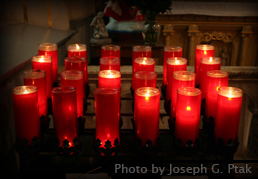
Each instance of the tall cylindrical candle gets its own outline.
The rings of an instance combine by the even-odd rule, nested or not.
[[[195,51],[195,67],[196,79],[195,84],[196,86],[200,84],[200,64],[201,58],[206,57],[214,57],[215,50],[214,46],[210,45],[197,45]]]
[[[100,139],[101,141],[101,147],[104,147],[106,141],[109,140],[113,146],[116,139],[120,140],[119,130],[119,126],[120,102],[120,94],[118,89],[116,88],[96,88],[95,91],[95,103],[96,125],[96,139]]]
[[[206,94],[205,113],[208,119],[212,116],[214,120],[216,115],[217,103],[218,91],[220,87],[224,87],[228,86],[228,72],[220,70],[213,70],[207,72],[207,89],[208,89]]]
[[[172,88],[171,105],[171,118],[173,119],[175,116],[176,112],[175,112],[177,100],[177,89],[183,87],[194,87],[195,85],[195,78],[196,74],[192,72],[186,71],[175,71],[173,74]]]
[[[140,57],[135,59],[134,59],[133,63],[133,67],[132,82],[132,88],[134,91],[134,84],[135,78],[134,73],[137,71],[155,71],[155,60],[153,58],[145,57]]]
[[[82,57],[86,59],[87,62],[87,48],[86,44],[70,44],[67,49],[68,51],[68,57]]]
[[[46,71],[44,70],[30,69],[32,70],[26,70],[23,72],[24,84],[26,86],[36,86],[38,89],[38,95],[39,113],[39,117],[44,116],[47,118],[48,111],[48,107],[46,91]]]
[[[32,140],[35,136],[39,138],[40,134],[40,123],[38,109],[38,91],[37,87],[33,86],[19,86],[14,88],[12,92],[13,100],[14,115],[15,123],[15,129],[16,135],[20,141],[24,139],[24,138],[27,139],[30,145],[32,144]]]
[[[111,70],[103,70],[98,73],[98,87],[101,88],[105,88],[107,87],[112,88],[117,88],[120,92],[121,90],[121,73],[119,71]]]
[[[53,86],[52,75],[52,57],[48,56],[44,56],[40,55],[42,56],[33,56],[31,60],[32,68],[32,69],[36,69],[45,70],[46,72],[46,92],[47,98],[50,98],[51,96],[51,90]]]
[[[62,146],[64,140],[68,140],[69,142],[69,147],[73,146],[73,142],[72,142],[74,138],[78,138],[77,108],[76,101],[76,91],[75,87],[57,87],[52,89],[52,95],[51,93],[52,98],[53,118],[54,118],[55,134],[56,138],[60,141],[60,146]]]
[[[175,133],[176,139],[181,139],[183,143],[184,146],[188,140],[191,140],[194,144],[196,140],[199,136],[200,111],[201,107],[201,90],[197,88],[191,87],[186,87],[184,88],[178,88],[177,93],[176,114],[175,129]]]
[[[166,62],[167,70],[166,69],[167,73],[166,96],[166,102],[167,104],[170,99],[171,101],[172,92],[173,74],[176,71],[186,71],[187,69],[187,59],[178,57],[175,57],[171,58],[167,58]],[[163,78],[164,76],[164,70],[163,72]]]
[[[52,77],[53,83],[59,84],[58,83],[58,48],[57,44],[53,43],[42,43],[38,45],[38,55],[40,55],[51,56],[52,58]]]
[[[101,48],[101,56],[104,57],[110,56],[120,58],[120,48],[122,48],[118,45],[114,45],[110,44],[112,45],[102,45]]]
[[[113,70],[120,71],[120,58],[114,57],[101,57],[100,60],[100,71],[105,70]]]
[[[141,87],[156,87],[157,81],[157,73],[153,71],[136,71],[134,75],[135,77],[135,90]]]
[[[215,122],[215,126],[214,133],[216,142],[220,137],[224,140],[225,144],[230,139],[234,140],[235,141],[238,135],[239,122],[240,118],[243,91],[241,89],[233,87],[220,87],[218,93],[217,109]]]
[[[83,111],[85,95],[84,88],[83,75],[82,71],[74,70],[66,70],[60,73],[61,83],[61,87],[72,86],[76,88],[77,107],[77,116],[78,118],[81,117],[83,118],[84,114],[84,109]]]
[[[163,88],[165,91],[165,85],[167,85],[167,59],[173,57],[182,57],[182,47],[178,46],[166,46],[164,47],[163,56]]]
[[[137,138],[138,138],[142,141],[142,145],[146,145],[145,144],[147,140],[151,140],[153,145],[155,145],[155,143],[159,135],[159,125],[160,103],[160,90],[156,88],[150,87],[143,87],[135,90],[134,97],[135,100],[134,105],[134,117],[136,133]]]
[[[87,62],[86,58],[82,57],[68,57],[66,58],[65,59],[65,70],[79,70],[83,72],[84,80],[85,88],[87,83],[88,85],[88,75],[87,66]],[[86,91],[86,88],[85,89]],[[85,93],[86,95],[86,92]]]
[[[200,87],[199,87],[202,91],[202,99],[205,98],[206,98],[206,92],[208,88],[207,87],[207,71],[216,70],[220,70],[221,65],[221,61],[220,58],[216,57],[203,57],[202,59],[201,57],[200,70]]]

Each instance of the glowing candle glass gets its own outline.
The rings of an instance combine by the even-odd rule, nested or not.
[[[39,117],[44,116],[47,118],[48,110],[48,106],[46,92],[46,72],[47,71],[43,70],[32,69],[30,70],[23,71],[24,85],[27,86],[36,86],[38,89],[38,95],[39,113]]]
[[[165,91],[165,85],[167,85],[167,59],[173,57],[182,57],[182,47],[178,46],[166,46],[164,47],[163,56],[163,88]]]
[[[157,81],[157,73],[152,71],[136,71],[134,75],[135,77],[135,90],[141,87],[156,87]]]
[[[85,92],[84,88],[83,75],[82,71],[74,70],[66,70],[60,73],[61,84],[61,88],[62,87],[72,86],[76,88],[77,107],[77,116],[78,118],[81,117],[83,118],[84,114],[84,106]]]
[[[101,48],[101,56],[104,57],[110,56],[120,58],[120,48],[122,48],[118,45],[102,45]]]
[[[134,105],[134,117],[136,133],[137,138],[138,138],[142,141],[142,145],[146,145],[145,144],[147,140],[151,140],[153,145],[155,145],[155,143],[159,135],[159,125],[160,103],[160,90],[156,88],[150,87],[143,87],[135,90],[134,97],[135,100]]]
[[[196,79],[195,84],[196,86],[200,84],[200,66],[201,58],[206,57],[214,57],[215,50],[214,46],[210,45],[197,45],[195,51],[195,67]]]
[[[218,140],[218,138],[222,138],[223,139],[225,143],[230,139],[234,140],[235,141],[238,135],[238,130],[240,117],[242,102],[242,98],[243,92],[241,89],[233,87],[220,87],[218,92],[217,109],[215,123],[214,136],[215,134],[215,140]]]
[[[33,56],[31,60],[32,68],[32,69],[36,69],[45,70],[46,72],[46,92],[47,98],[50,98],[51,96],[51,90],[53,86],[52,75],[52,57],[48,56],[44,56],[40,55],[42,56]]]
[[[220,70],[221,66],[221,62],[220,58],[216,57],[203,57],[205,58],[201,58],[200,69],[200,88],[202,91],[202,99],[205,98],[206,98],[206,91],[210,88],[207,88],[207,71],[216,70]]]
[[[218,91],[220,87],[224,87],[228,86],[228,72],[220,70],[213,70],[207,72],[207,89],[208,89],[206,94],[205,113],[208,119],[211,117],[213,117],[214,120],[216,116],[217,103]],[[209,120],[207,120],[207,121],[208,122]]]
[[[120,58],[114,57],[101,57],[100,60],[100,71],[105,70],[113,70],[120,71]]]
[[[172,92],[173,74],[176,71],[186,71],[187,69],[187,59],[183,58],[175,57],[171,58],[167,58],[166,62],[167,70],[166,69],[167,73],[166,96],[166,102],[167,104],[170,99],[171,101]],[[163,72],[163,78],[164,76],[164,70]]]
[[[87,66],[87,62],[86,58],[82,57],[67,57],[65,60],[65,70],[78,70],[83,72],[85,89],[85,97],[86,95],[86,86],[88,83],[88,75]]]
[[[135,59],[134,58],[133,65],[133,71],[132,76],[133,74],[132,81],[132,88],[134,91],[134,84],[135,78],[134,73],[137,71],[155,71],[155,60],[153,58],[145,57],[140,57]]]
[[[53,43],[42,43],[38,45],[38,55],[40,55],[51,56],[52,58],[52,82],[58,84],[58,48],[57,44]]]
[[[111,70],[103,70],[98,73],[98,87],[101,88],[105,88],[107,87],[112,88],[117,88],[120,92],[121,90],[121,73],[119,71]]]
[[[177,96],[177,90],[178,88],[187,87],[194,87],[195,85],[195,73],[187,71],[175,71],[173,74],[172,88],[171,105],[171,118],[173,119],[175,117],[176,113],[175,108],[176,110]]]
[[[188,140],[191,140],[194,144],[196,140],[199,136],[199,124],[200,120],[201,100],[201,90],[197,88],[191,87],[187,87],[183,88],[178,88],[177,93],[176,114],[175,129],[175,133],[176,139],[181,139],[183,143],[184,146]]]
[[[14,88],[12,92],[13,100],[14,115],[15,125],[15,129],[16,135],[20,141],[24,139],[24,138],[27,139],[30,145],[32,144],[32,140],[35,136],[39,138],[40,134],[40,123],[38,109],[38,92],[37,87],[33,86],[19,86]]]
[[[119,130],[120,102],[120,94],[118,89],[116,88],[96,88],[95,91],[95,103],[96,125],[96,139],[100,139],[101,141],[101,147],[104,147],[106,141],[109,140],[113,146],[116,138],[120,140]]]
[[[76,99],[76,91],[75,87],[57,87],[52,89],[52,105],[54,122],[55,130],[55,134],[56,138],[60,141],[60,145],[61,147],[64,140],[68,140],[69,142],[69,147],[73,146],[73,142],[74,138],[78,138],[78,125]]]
[[[82,57],[86,59],[87,62],[87,48],[86,44],[70,44],[67,49],[68,51],[68,57]]]

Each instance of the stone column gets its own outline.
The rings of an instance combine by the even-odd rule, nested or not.
[[[162,30],[163,34],[164,37],[165,35],[165,45],[167,46],[171,44],[171,42],[170,42],[174,34],[173,25],[169,24],[165,24],[167,25],[164,25],[164,30]]]
[[[188,65],[190,66],[194,66],[195,64],[195,39],[197,36],[199,32],[198,30],[198,26],[196,25],[190,25],[189,28],[188,33],[189,39],[188,54],[188,58],[187,56],[188,61]]]
[[[241,66],[245,66],[246,64],[246,53],[247,45],[249,44],[247,44],[249,37],[251,37],[253,32],[252,31],[252,27],[250,26],[245,26],[242,28],[241,37],[242,35],[241,47],[240,52],[239,65]]]

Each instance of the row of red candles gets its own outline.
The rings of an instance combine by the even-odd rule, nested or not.
[[[168,46],[164,47],[163,62],[163,84],[162,88],[166,91],[166,104],[171,99],[171,118],[176,117],[176,138],[180,138],[185,142],[189,139],[195,141],[199,134],[199,128],[201,101],[202,97],[206,99],[206,116],[211,116],[215,118],[215,138],[221,137],[225,140],[231,139],[235,139],[237,136],[242,100],[242,90],[228,86],[228,72],[220,71],[220,59],[214,56],[214,47],[209,45],[196,45],[195,73],[186,71],[187,59],[182,58],[182,48],[178,47]],[[57,48],[56,44],[43,43],[39,45],[38,56],[32,57],[32,69],[24,72],[24,86],[14,88],[13,92],[14,108],[16,128],[16,135],[22,139],[24,138],[31,139],[35,136],[39,136],[39,122],[38,117],[42,115],[47,116],[47,98],[52,97],[52,106],[56,137],[61,141],[65,139],[71,142],[74,137],[78,137],[78,128],[77,119],[79,116],[83,117],[83,101],[86,97],[86,89],[85,87],[88,82],[87,69],[87,52],[86,45],[82,44],[73,44],[68,46],[68,56],[65,60],[65,71],[61,72],[60,77],[60,87],[53,88],[53,82],[56,82],[57,72],[57,58]],[[134,91],[134,116],[135,128],[137,137],[144,141],[148,140],[155,141],[159,134],[160,90],[156,88],[157,75],[155,71],[155,62],[151,55],[151,46],[133,46],[133,60],[132,67],[133,71],[132,84],[132,88]],[[100,59],[100,71],[98,75],[98,87],[95,91],[96,135],[96,139],[98,138],[102,141],[119,139],[119,128],[121,85],[120,60],[120,46],[106,45],[102,47],[102,56]],[[200,89],[194,87],[200,83]],[[37,102],[39,106],[39,114],[37,111]],[[26,85],[33,85],[38,88],[32,87]]]

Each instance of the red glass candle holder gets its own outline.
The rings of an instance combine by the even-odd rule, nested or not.
[[[52,79],[53,83],[58,84],[58,48],[57,44],[53,43],[42,43],[38,45],[38,55],[40,55],[51,56],[52,58]]]
[[[196,74],[192,72],[186,71],[175,71],[173,74],[172,90],[171,103],[171,111],[170,115],[172,120],[175,117],[176,113],[175,108],[176,110],[177,96],[177,90],[178,88],[187,87],[194,87],[195,85],[195,78]]]
[[[14,113],[15,127],[15,131],[17,138],[21,141],[25,139],[27,140],[29,145],[32,145],[32,139],[35,137],[39,138],[40,134],[40,123],[38,109],[38,90],[36,86],[19,86],[14,88],[12,92],[13,102]]]
[[[85,89],[84,87],[85,91],[85,97],[87,97],[89,92],[88,89],[89,91],[88,78],[87,61],[87,59],[83,57],[69,57],[65,58],[65,70],[78,70],[83,72],[84,83]]]
[[[105,70],[113,70],[120,71],[120,58],[114,57],[101,57],[100,60],[100,71]]]
[[[160,90],[156,88],[150,87],[143,87],[135,90],[134,97],[135,102],[134,103],[134,117],[136,133],[137,138],[141,140],[143,146],[150,140],[152,143],[152,145],[156,145],[156,142],[159,135],[159,125],[160,103]]]
[[[133,63],[133,67],[132,82],[132,88],[134,91],[134,84],[135,78],[134,73],[137,71],[153,71],[154,73],[155,69],[155,60],[153,58],[145,57],[140,57],[135,59],[134,59]]]
[[[215,50],[214,46],[210,45],[197,45],[195,51],[195,69],[196,77],[195,86],[196,84],[197,88],[200,83],[200,66],[201,58],[208,57],[214,57]]]
[[[122,48],[118,45],[114,45],[110,44],[112,45],[102,45],[101,48],[101,56],[104,57],[110,56],[120,58],[120,48]]]
[[[86,44],[70,44],[70,46],[69,44],[67,48],[68,52],[68,57],[82,57],[86,59],[87,62],[87,48]]]
[[[84,101],[85,97],[84,88],[83,75],[82,71],[74,70],[66,70],[60,73],[61,84],[61,87],[67,87],[72,86],[76,88],[77,113],[77,118],[82,117],[83,119],[84,115]]]
[[[143,57],[147,57],[151,58],[152,54],[152,47],[150,46],[140,45],[136,45],[138,46],[133,46],[132,49],[132,60],[133,62],[135,58]]]
[[[45,70],[46,72],[46,92],[47,98],[50,98],[51,96],[51,90],[53,86],[52,75],[52,57],[48,56],[44,56],[40,55],[42,56],[33,56],[31,60],[32,68],[32,69],[36,69]]]
[[[175,134],[176,140],[181,140],[183,146],[187,145],[187,143],[192,143],[194,146],[196,140],[199,136],[200,111],[201,107],[201,90],[197,88],[191,87],[185,87],[181,88],[178,88],[177,93],[176,113],[175,128]]]
[[[207,119],[206,123],[207,122],[213,122],[216,116],[217,103],[218,91],[220,87],[224,87],[228,86],[228,72],[220,70],[213,70],[207,72],[207,90],[208,88],[206,95],[205,112]]]
[[[238,133],[239,123],[241,110],[242,102],[242,98],[243,92],[241,89],[233,87],[220,87],[218,91],[218,95],[217,106],[215,122],[215,127],[214,131],[215,139],[217,142],[219,138],[221,138],[225,141],[225,145],[229,140],[235,141],[237,139]]]
[[[220,70],[221,66],[221,59],[217,57],[203,57],[205,58],[201,58],[200,69],[200,85],[199,87],[202,91],[202,99],[205,98],[206,98],[206,91],[210,88],[207,88],[207,71],[216,70]]]
[[[24,85],[27,86],[36,86],[38,89],[38,97],[39,113],[39,117],[44,116],[46,119],[47,117],[48,111],[48,107],[46,91],[46,71],[44,70],[30,69],[32,70],[27,70],[23,71]]]
[[[65,143],[68,145],[67,148],[74,146],[73,141],[76,137],[77,139],[78,137],[77,106],[76,99],[76,91],[75,87],[56,87],[52,89],[52,95],[51,93],[52,101],[53,115],[55,130],[55,134],[56,138],[60,141],[58,146],[62,147]]]
[[[108,88],[106,87],[113,88],[117,88],[121,93],[121,73],[119,71],[111,70],[103,70],[98,73],[98,88]]]
[[[171,101],[172,91],[173,75],[174,72],[177,71],[186,71],[187,69],[187,59],[183,58],[174,57],[172,58],[167,58],[166,62],[167,70],[167,75],[166,98],[166,102],[167,104],[170,99]],[[164,70],[163,72],[163,78],[164,76]]]
[[[112,147],[114,147],[115,140],[120,140],[119,129],[119,125],[120,101],[120,94],[118,89],[116,88],[96,88],[95,91],[95,103],[96,125],[96,141],[97,139],[101,141],[101,146],[98,147],[101,147],[106,148],[105,143],[109,140]]]
[[[167,85],[167,60],[168,58],[177,57],[182,57],[182,47],[178,46],[166,46],[164,47],[163,56],[163,90],[165,90],[165,85]]]
[[[135,77],[135,90],[141,87],[152,87],[156,88],[157,80],[157,73],[152,71],[136,71],[134,75]]]

